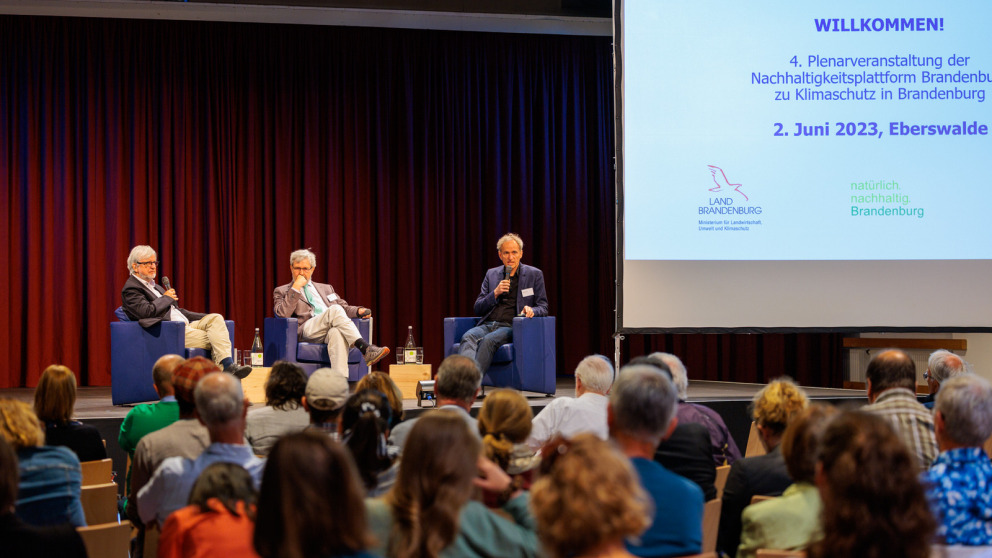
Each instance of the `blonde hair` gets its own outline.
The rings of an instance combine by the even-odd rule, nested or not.
[[[549,443],[542,451],[544,458],[541,467],[541,475],[531,488],[531,503],[539,534],[546,549],[558,557],[576,556],[608,542],[621,542],[626,537],[642,533],[650,524],[650,500],[641,486],[630,462],[611,445],[590,433],[582,433],[569,440],[558,438]]]
[[[808,405],[808,399],[804,391],[789,378],[784,377],[772,381],[755,395],[752,404],[752,412],[755,422],[759,425],[769,429],[778,434],[782,433],[794,417],[798,415]]]
[[[39,420],[46,422],[66,423],[71,420],[76,398],[76,379],[73,372],[64,365],[55,364],[47,367],[43,372],[34,393],[34,410]]]
[[[355,393],[369,389],[383,393],[386,397],[390,405],[392,412],[392,418],[390,427],[403,420],[404,416],[404,412],[402,400],[402,394],[398,387],[389,375],[380,371],[372,371],[360,379],[355,388]]]
[[[506,471],[515,444],[523,443],[531,433],[533,414],[525,397],[514,389],[497,389],[487,395],[480,410],[478,417],[479,432],[482,437],[484,455],[498,464]]]
[[[45,441],[45,434],[41,423],[38,418],[27,403],[9,398],[0,398],[0,435],[17,450],[29,447],[35,447],[43,445]]]

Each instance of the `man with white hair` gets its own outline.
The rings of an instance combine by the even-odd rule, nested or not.
[[[230,375],[214,372],[205,376],[197,383],[194,394],[197,417],[208,431],[211,444],[196,458],[172,457],[163,461],[147,484],[139,491],[137,501],[140,520],[148,525],[155,521],[161,529],[170,513],[187,505],[188,497],[197,478],[210,465],[217,462],[233,463],[244,467],[252,477],[256,488],[260,487],[265,461],[253,455],[251,448],[244,443],[245,424],[248,405],[243,396],[240,382]]]
[[[308,249],[302,249],[291,252],[290,259],[293,282],[276,288],[273,293],[274,314],[283,318],[298,318],[298,333],[301,340],[326,344],[331,369],[345,377],[349,375],[347,362],[348,350],[353,346],[363,354],[366,365],[371,367],[389,354],[390,349],[370,344],[363,339],[352,319],[370,317],[372,313],[369,308],[351,305],[337,294],[331,285],[313,282],[312,275],[316,266],[316,255]]]
[[[992,464],[983,449],[983,444],[992,434],[992,383],[974,374],[964,374],[947,380],[937,395],[934,415],[935,433],[940,453],[932,466],[922,476],[934,516],[939,522],[937,534],[946,545],[992,546]]]
[[[526,444],[536,451],[555,436],[559,435],[569,438],[581,432],[591,432],[603,440],[607,440],[609,436],[606,418],[607,396],[614,379],[614,367],[608,358],[598,354],[585,357],[575,369],[575,398],[557,397],[534,417],[532,432]]]
[[[923,374],[929,389],[929,395],[923,402],[924,406],[930,409],[934,407],[936,395],[940,389],[941,384],[949,379],[962,374],[970,373],[971,366],[959,356],[947,350],[940,349],[931,353],[928,359],[928,370]]]
[[[210,350],[213,360],[226,371],[240,379],[246,377],[251,371],[251,367],[237,365],[232,358],[232,348],[230,336],[224,317],[218,313],[204,314],[190,311],[180,307],[176,290],[171,285],[167,289],[155,283],[159,262],[155,250],[145,244],[133,247],[126,262],[130,275],[122,289],[122,309],[129,319],[136,321],[145,329],[164,321],[177,321],[185,323],[185,346],[189,348],[201,348]]]
[[[688,381],[686,368],[677,355],[661,352],[657,352],[649,355],[660,359],[668,366],[672,374],[672,378],[678,392],[679,403],[676,415],[680,424],[700,424],[706,428],[709,434],[712,449],[713,461],[716,466],[729,465],[742,457],[738,447],[721,416],[714,410],[704,405],[688,403],[687,398]]]

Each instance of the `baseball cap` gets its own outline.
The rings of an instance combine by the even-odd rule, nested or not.
[[[309,377],[305,391],[307,405],[313,408],[324,411],[333,411],[341,408],[349,397],[349,386],[346,378],[327,367],[318,369]]]
[[[210,373],[223,370],[217,364],[203,357],[198,356],[186,360],[177,366],[173,373],[173,386],[176,397],[188,403],[194,403],[194,391],[197,384],[201,378]]]

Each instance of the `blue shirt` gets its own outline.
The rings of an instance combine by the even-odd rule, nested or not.
[[[19,472],[18,498],[16,502],[16,515],[26,523],[38,526],[54,525],[67,522],[74,526],[86,526],[84,514],[80,498],[82,477],[80,463],[76,455],[66,447],[60,446],[24,447],[17,451]]]
[[[922,474],[931,508],[940,523],[937,533],[947,545],[992,545],[992,463],[981,447],[969,447],[948,450],[940,454],[930,469]]]
[[[186,506],[193,486],[200,475],[209,465],[218,462],[225,462],[237,464],[245,468],[252,477],[257,490],[260,486],[266,460],[254,456],[250,446],[219,443],[212,443],[195,459],[173,457],[165,459],[157,469],[150,480],[139,492],[137,498],[138,512],[142,522],[148,524],[155,520],[160,528],[171,513]]]
[[[654,515],[651,526],[636,540],[627,540],[626,549],[636,556],[662,557],[667,556],[681,556],[701,553],[702,540],[702,522],[704,503],[703,491],[694,483],[668,470],[656,462],[635,456],[631,461],[639,476],[642,486],[651,498],[654,505]]]

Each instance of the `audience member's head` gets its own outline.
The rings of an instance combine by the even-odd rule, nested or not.
[[[262,481],[254,539],[255,549],[262,558],[299,558],[352,555],[368,547],[371,543],[367,528],[361,483],[350,454],[342,445],[319,433],[305,431],[288,435],[278,440],[269,454]]]
[[[952,449],[958,447],[981,447],[992,434],[992,383],[982,377],[972,374],[964,374],[949,379],[944,382],[936,397],[935,412],[935,424],[937,440],[942,450]]]
[[[650,356],[659,359],[667,365],[672,375],[672,379],[678,392],[678,397],[680,401],[687,401],[687,396],[688,380],[686,367],[678,356],[669,353],[661,352],[650,353]]]
[[[610,392],[608,411],[608,420],[611,434],[614,438],[621,436],[639,441],[656,447],[673,429],[672,419],[675,415],[677,403],[677,394],[674,386],[669,377],[655,366],[643,364],[629,364],[622,369]]]
[[[833,406],[822,404],[811,404],[801,412],[790,422],[783,435],[781,445],[781,450],[790,476],[794,482],[802,482],[813,483],[815,479],[815,472],[820,442],[830,418],[836,415],[838,411]]]
[[[349,390],[347,379],[329,368],[319,368],[309,378],[306,385],[304,400],[305,407],[309,413],[312,424],[325,425],[337,423],[343,407],[349,396]]]
[[[868,397],[870,404],[884,391],[895,388],[903,388],[915,391],[916,383],[916,371],[914,361],[904,352],[897,349],[889,349],[876,354],[870,361],[867,367],[866,374]]]
[[[533,413],[526,398],[514,389],[498,389],[488,393],[478,414],[478,429],[482,438],[484,455],[496,463],[503,469],[509,472],[510,461],[515,445],[523,443],[531,433]]]
[[[397,558],[410,558],[418,556],[436,556],[454,540],[459,531],[459,515],[472,493],[473,481],[478,474],[477,462],[480,456],[480,442],[461,415],[449,410],[437,410],[422,416],[411,429],[406,442],[396,483],[385,498],[393,513],[394,525],[386,555]]]
[[[9,444],[4,436],[0,436],[0,517],[13,513],[17,498],[19,483],[19,464],[17,456],[12,446]]]
[[[191,417],[195,409],[194,393],[197,385],[202,378],[210,373],[221,371],[220,367],[210,360],[203,357],[194,357],[180,363],[173,371],[173,390],[178,404],[180,417],[187,418]]]
[[[266,404],[278,410],[292,410],[301,407],[301,400],[304,395],[308,379],[302,368],[293,362],[279,361],[272,366],[271,371],[265,383]]]
[[[941,384],[949,379],[963,374],[970,373],[970,365],[959,356],[949,351],[941,349],[931,353],[928,359],[928,369],[926,374],[926,378],[930,393],[935,394],[939,391]]]
[[[240,381],[231,374],[220,372],[213,372],[203,377],[198,383],[194,395],[197,413],[202,423],[206,426],[208,430],[228,426],[234,422],[243,420],[246,410]]]
[[[201,512],[210,512],[209,500],[215,499],[229,512],[234,515],[244,514],[254,520],[257,495],[251,475],[241,466],[233,463],[217,462],[208,466],[200,475],[195,482],[190,493],[188,504],[198,506]]]
[[[541,450],[543,459],[538,479],[531,488],[531,503],[540,536],[545,547],[555,558],[564,558],[583,555],[595,549],[621,547],[625,538],[641,534],[650,524],[650,503],[628,459],[610,444],[589,433],[580,433],[570,440],[555,438]]]
[[[0,398],[0,434],[17,452],[25,448],[41,446],[45,444],[45,429],[29,405],[21,401],[8,398]]]
[[[635,365],[648,365],[656,368],[663,372],[670,381],[674,381],[674,377],[667,363],[661,358],[657,356],[657,352],[652,354],[639,356],[630,360],[625,367]]]
[[[176,368],[185,361],[182,356],[174,354],[167,354],[157,359],[152,368],[153,385],[160,398],[165,396],[174,395],[173,376]]]
[[[389,425],[392,412],[386,395],[376,390],[364,390],[357,392],[347,400],[341,414],[341,425],[342,439],[351,452],[360,473],[366,489],[371,490],[378,486],[378,474],[392,466],[393,461],[388,452],[386,441],[390,430]]]
[[[459,355],[450,355],[442,361],[435,379],[435,392],[438,399],[469,408],[475,400],[481,387],[481,374],[475,360]]]
[[[53,422],[51,423],[66,424],[72,419],[76,397],[76,379],[72,371],[64,365],[51,365],[44,370],[40,378],[34,394],[34,408],[36,416],[44,423]]]
[[[403,420],[405,416],[402,400],[402,393],[399,388],[389,375],[380,371],[373,371],[368,374],[359,380],[355,388],[356,392],[367,390],[369,389],[381,392],[387,396],[392,413],[392,417],[390,421],[390,427],[394,426]]]
[[[610,391],[615,375],[614,367],[607,357],[597,354],[588,356],[581,360],[574,371],[577,385],[577,395],[581,395],[586,392],[590,392],[605,395]]]
[[[804,391],[789,378],[779,378],[771,382],[759,391],[754,397],[752,403],[752,414],[766,448],[770,450],[777,446],[786,428],[794,417],[798,415],[808,405],[808,399]]]
[[[876,415],[860,411],[844,411],[830,421],[821,441],[816,478],[823,504],[822,519],[823,539],[809,548],[811,558],[844,556],[857,557],[889,557],[924,558],[929,557],[936,527],[919,479],[916,461],[886,420]]]

